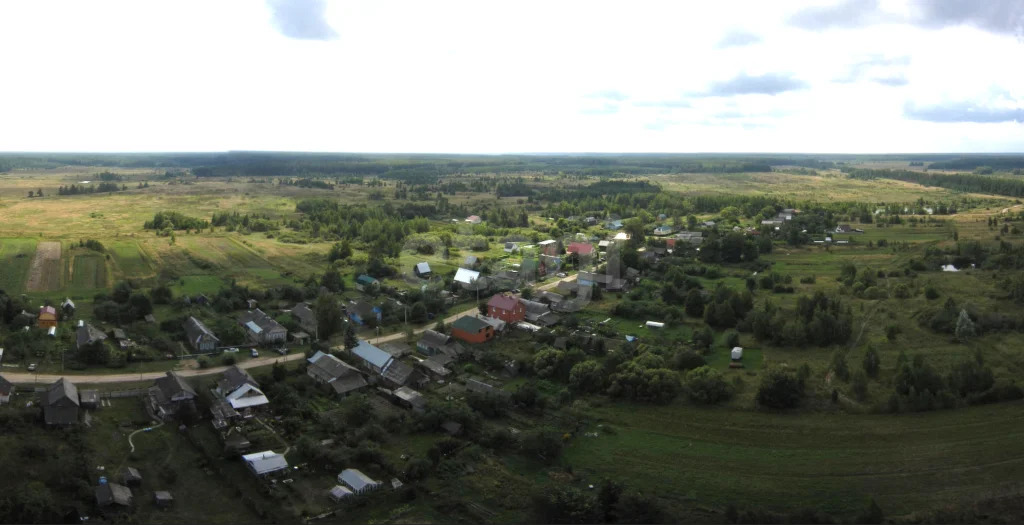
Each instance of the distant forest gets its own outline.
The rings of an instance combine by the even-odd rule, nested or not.
[[[853,178],[863,179],[886,178],[900,180],[920,184],[926,186],[940,187],[956,191],[984,193],[1016,197],[1024,197],[1024,179],[1003,178],[983,175],[967,174],[942,174],[903,170],[873,169],[860,169],[844,168],[843,171]]]

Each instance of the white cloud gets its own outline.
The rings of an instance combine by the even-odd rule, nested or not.
[[[1024,149],[1024,126],[1011,120],[978,117],[980,111],[1019,111],[1024,102],[1024,47],[994,8],[979,11],[956,4],[920,13],[894,2],[840,4],[840,10],[856,10],[844,23],[827,2],[804,6],[748,1],[705,3],[655,1],[627,4],[603,1],[525,2],[334,0],[260,3],[246,0],[151,2],[116,0],[101,3],[15,0],[0,3],[0,49],[17,51],[0,54],[0,116],[0,146],[6,150],[191,151],[238,149],[361,151],[513,152],[520,151],[1018,151]],[[958,106],[984,123],[954,120]]]

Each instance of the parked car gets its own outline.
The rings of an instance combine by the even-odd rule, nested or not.
[[[286,355],[288,353],[288,349],[287,348],[282,346],[275,349],[278,353],[282,355]]]
[[[259,357],[259,353],[257,349],[252,349],[251,352],[251,357],[255,358]]]
[[[235,347],[231,347],[224,349],[224,352],[229,353],[237,353],[239,352],[239,348]]]
[[[555,275],[559,278],[563,278],[567,277],[567,274],[563,272],[560,272]]]
[[[31,363],[27,366],[27,370],[30,372],[32,372],[36,370],[37,368],[37,364],[35,363]]]

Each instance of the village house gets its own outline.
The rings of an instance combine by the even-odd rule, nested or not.
[[[378,374],[383,374],[394,359],[391,355],[371,344],[365,340],[359,340],[359,344],[351,350],[352,355],[361,360],[364,366],[372,372]]]
[[[184,329],[188,341],[190,345],[196,353],[210,353],[216,350],[219,340],[210,329],[206,327],[203,323],[194,317],[190,316],[184,324]]]
[[[686,244],[692,246],[699,246],[703,241],[702,232],[681,231],[675,234],[673,237],[666,240],[666,246],[669,248],[673,248],[678,244]]]
[[[580,271],[577,276],[577,281],[580,286],[586,286],[597,285],[603,289],[610,291],[615,291],[622,290],[625,283],[623,279],[604,273],[586,272]]]
[[[392,393],[399,405],[411,409],[416,412],[421,412],[425,411],[426,405],[426,399],[417,391],[405,386],[403,386],[394,390]]]
[[[419,262],[414,267],[414,273],[417,277],[422,278],[429,278],[432,273],[430,266],[427,262]]]
[[[519,248],[519,243],[515,242],[505,242],[503,250],[506,253],[515,253]]]
[[[259,477],[265,476],[288,468],[288,463],[284,455],[276,453],[271,450],[244,455],[243,454],[242,458],[250,472]]]
[[[9,403],[11,396],[14,392],[15,389],[12,383],[2,376],[0,376],[0,405]]]
[[[556,240],[548,239],[538,243],[538,246],[540,253],[553,256],[560,255],[558,248],[558,244]]]
[[[446,367],[445,364],[451,362],[450,358],[444,354],[437,354],[424,360],[417,362],[417,365],[427,372],[428,376],[434,379],[444,379],[451,374],[451,370]]]
[[[366,380],[357,369],[334,356],[318,350],[313,356],[308,359],[307,375],[320,384],[324,384],[331,388],[334,393],[342,397],[367,385]]]
[[[252,341],[258,344],[264,345],[284,343],[287,339],[287,329],[260,309],[243,313],[238,320],[239,324],[245,329],[248,338]]]
[[[421,353],[428,356],[432,356],[439,353],[448,353],[453,352],[451,348],[453,344],[450,337],[446,334],[429,329],[427,329],[422,334],[420,338],[417,342],[417,350]]]
[[[531,323],[544,327],[549,327],[557,324],[560,320],[560,316],[550,310],[549,305],[539,302],[520,299],[520,304],[525,308],[525,320]]]
[[[129,487],[134,487],[136,488],[141,486],[143,478],[139,470],[133,467],[127,466],[120,470],[120,478],[123,484]]]
[[[483,343],[493,338],[495,334],[494,328],[487,323],[474,317],[469,316],[465,316],[456,320],[452,325],[452,336],[469,343]]]
[[[69,319],[73,317],[75,313],[76,307],[74,302],[69,298],[65,298],[61,305],[61,311],[64,319]]]
[[[103,332],[97,329],[90,324],[83,321],[80,321],[76,331],[76,349],[80,350],[95,343],[104,341],[108,338]]]
[[[382,310],[378,307],[371,304],[365,301],[352,301],[347,308],[349,318],[358,325],[362,326],[372,319],[378,322],[382,319]]]
[[[378,345],[379,348],[396,358],[399,358],[408,355],[412,353],[412,348],[406,343],[399,341],[390,341]]]
[[[582,258],[584,256],[588,256],[593,254],[595,250],[594,245],[589,243],[583,242],[571,242],[566,249],[567,253],[571,253],[576,254]]]
[[[355,283],[356,289],[364,292],[372,290],[379,289],[380,284],[378,280],[368,275],[362,274],[356,278]]]
[[[671,226],[667,225],[661,225],[654,229],[653,234],[657,236],[664,236],[672,234],[674,230]]]
[[[167,371],[165,377],[159,378],[154,381],[154,385],[147,390],[147,398],[149,412],[155,417],[164,420],[170,419],[180,414],[191,413],[195,411],[195,400],[197,396],[195,391],[177,372]]]
[[[130,488],[120,484],[107,482],[101,480],[101,482],[94,490],[96,505],[102,508],[107,508],[116,506],[123,507],[130,507],[133,500],[133,496]]]
[[[604,228],[608,230],[617,230],[623,227],[623,220],[609,220],[604,224]]]
[[[513,323],[521,321],[525,318],[525,307],[513,296],[505,294],[496,294],[487,302],[488,314],[491,317],[500,319],[508,323]]]
[[[246,371],[235,365],[226,370],[218,383],[215,391],[220,396],[243,418],[252,417],[258,411],[266,407],[269,403],[268,399],[259,387],[259,383]]]
[[[480,224],[482,221],[481,217],[477,215],[469,215],[464,221],[470,224]]]
[[[292,308],[291,313],[292,316],[303,330],[313,335],[314,339],[318,337],[318,323],[315,314],[307,303],[298,303]]]
[[[49,425],[59,425],[64,426],[77,424],[78,420],[80,405],[79,393],[77,387],[66,378],[62,377],[52,384],[48,386],[42,396],[42,401],[45,423]]]
[[[41,306],[37,318],[37,323],[40,328],[56,328],[58,321],[57,309],[52,306]]]
[[[532,258],[524,258],[521,263],[520,268],[519,275],[524,281],[531,282],[545,277],[547,273],[547,263],[543,260],[536,259]]]
[[[454,277],[454,282],[458,283],[464,290],[470,290],[485,289],[487,285],[486,278],[480,276],[480,272],[464,268],[459,268]]]

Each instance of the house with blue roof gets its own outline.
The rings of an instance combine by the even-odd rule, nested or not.
[[[358,345],[351,350],[352,354],[363,362],[366,367],[372,371],[379,374],[385,373],[395,358],[390,354],[364,340],[360,340]]]

